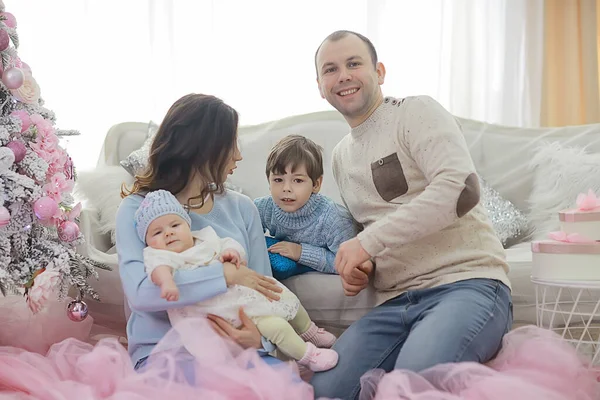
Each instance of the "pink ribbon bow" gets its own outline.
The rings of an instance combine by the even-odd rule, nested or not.
[[[576,202],[579,211],[590,211],[600,207],[600,198],[598,198],[594,192],[590,189],[587,194],[587,195],[582,193],[578,195]]]
[[[557,231],[555,232],[550,232],[548,236],[552,239],[558,241],[568,243],[594,243],[595,241],[577,233],[568,234],[562,231]]]
[[[67,220],[72,222],[75,221],[76,218],[78,218],[82,210],[82,205],[80,202],[71,209],[71,210],[66,213]]]

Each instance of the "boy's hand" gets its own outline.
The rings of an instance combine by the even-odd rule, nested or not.
[[[302,251],[302,247],[300,244],[289,242],[282,241],[275,244],[268,248],[269,252],[282,255],[295,261],[299,261]]]
[[[236,250],[232,249],[226,249],[226,250],[222,252],[219,258],[220,263],[229,262],[235,265],[239,270],[240,265],[245,265],[245,262],[242,261],[240,253]]]

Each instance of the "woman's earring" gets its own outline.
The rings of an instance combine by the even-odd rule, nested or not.
[[[217,187],[216,183],[212,182],[208,184],[208,190],[212,191],[216,191]]]

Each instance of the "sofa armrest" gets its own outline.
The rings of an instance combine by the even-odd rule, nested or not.
[[[79,217],[79,226],[80,230],[84,236],[85,242],[77,247],[77,253],[90,257],[93,252],[89,250],[92,248],[103,253],[108,252],[112,246],[110,233],[105,234],[100,231],[99,212],[97,209],[91,208],[83,208]]]
[[[110,266],[113,270],[96,269],[98,276],[98,280],[93,279],[89,282],[101,298],[99,302],[90,298],[86,298],[90,314],[94,317],[95,324],[113,332],[117,332],[121,336],[125,336],[125,326],[127,318],[123,292],[119,274],[117,254],[111,241],[111,233],[101,233],[98,210],[93,208],[84,208],[81,213],[79,219],[80,230],[84,236],[85,242],[77,246],[78,253],[100,263]]]

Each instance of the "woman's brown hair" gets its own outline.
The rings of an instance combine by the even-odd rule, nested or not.
[[[234,150],[237,137],[238,113],[220,99],[210,95],[196,94],[188,94],[175,102],[168,111],[155,136],[150,151],[148,165],[144,173],[136,176],[132,188],[128,189],[122,184],[121,196],[125,197],[132,194],[141,194],[160,189],[167,190],[175,195],[184,190],[196,172],[206,182],[193,199],[201,199],[201,204],[209,193],[222,193],[224,189],[225,170]]]

